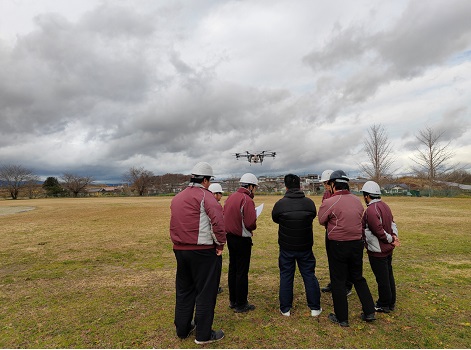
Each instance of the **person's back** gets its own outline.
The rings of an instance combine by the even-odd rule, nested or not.
[[[171,202],[170,236],[174,245],[174,249],[180,249],[185,250],[194,249],[198,250],[212,248],[214,245],[214,237],[216,237],[216,242],[220,240],[225,242],[225,231],[223,223],[222,209],[216,200],[212,198],[212,194],[208,190],[201,186],[195,184],[188,187],[174,197]],[[204,202],[205,213],[201,213],[201,203]]]
[[[258,185],[258,180],[254,174],[246,173],[241,177],[240,182],[241,187],[227,198],[224,205],[224,216],[226,231],[227,243],[229,251],[229,259],[228,280],[230,308],[239,313],[255,310],[255,306],[248,303],[248,276],[250,265],[252,246],[252,240],[253,232],[257,227],[256,223],[257,217],[253,199],[255,190]]]
[[[171,203],[170,235],[177,264],[175,284],[176,291],[174,324],[175,324],[177,336],[183,339],[189,337],[191,333],[196,332],[195,339],[196,344],[205,344],[220,340],[224,337],[224,332],[220,330],[213,331],[212,327],[221,270],[220,258],[226,239],[222,211],[221,207],[208,189],[213,172],[212,168],[207,162],[201,162],[192,167],[190,185],[173,199]]]
[[[328,239],[336,241],[351,241],[361,239],[363,230],[361,222],[364,209],[360,201],[357,197],[346,190],[341,190],[336,192],[333,196],[325,200],[324,201],[319,209],[318,218],[320,224],[326,226]]]
[[[285,196],[274,205],[272,212],[272,218],[274,222],[279,224],[278,233],[278,241],[280,249],[279,256],[280,280],[279,298],[280,302],[280,311],[283,316],[290,316],[293,300],[293,283],[296,266],[296,262],[302,276],[305,287],[307,303],[311,311],[311,316],[318,316],[322,311],[320,304],[320,290],[318,281],[315,275],[315,267],[316,261],[312,251],[313,241],[313,221],[316,216],[316,208],[314,202],[305,196],[304,192],[300,190],[300,181],[299,177],[293,174],[287,174],[284,180],[286,188]]]
[[[332,296],[334,307],[334,313],[329,314],[329,320],[344,327],[348,327],[348,304],[345,286],[348,279],[352,282],[362,305],[363,312],[360,317],[365,321],[370,322],[375,320],[375,314],[374,303],[366,279],[362,276],[363,264],[363,242],[362,238],[363,232],[362,221],[363,207],[359,199],[350,193],[348,184],[349,179],[343,170],[338,170],[331,173],[328,183],[334,195],[324,201],[319,209],[318,218],[320,224],[327,228],[329,268],[332,287]]]
[[[278,242],[281,247],[287,250],[307,250],[312,248],[313,242],[313,229],[312,225],[313,221],[316,216],[316,208],[313,201],[305,196],[304,192],[297,189],[288,189],[284,197],[275,204],[272,213],[272,218],[274,222],[279,224],[278,235]]]
[[[372,200],[368,205],[363,218],[363,222],[366,245],[368,255],[378,257],[384,257],[390,254],[394,248],[390,243],[394,240],[393,235],[397,235],[397,231],[396,226],[393,220],[393,216],[391,210],[387,204],[381,200]]]
[[[322,199],[322,203],[327,199],[333,197],[333,193],[328,183],[331,175],[334,171],[329,169],[330,170],[326,170],[322,173],[320,181],[322,182],[325,190]],[[325,245],[327,257],[329,253],[329,246],[328,231],[326,227],[325,234]],[[346,292],[347,296],[351,294],[353,285],[350,281],[347,280],[346,285]],[[321,292],[328,293],[332,291],[331,283],[330,280],[326,287],[321,288]]]
[[[238,236],[247,237],[251,237],[253,232],[256,228],[256,214],[254,201],[252,200],[253,194],[245,188],[241,187],[227,198],[224,204],[224,211],[226,232]]]
[[[392,212],[388,205],[381,200],[381,190],[379,184],[373,181],[367,181],[363,186],[362,190],[364,199],[367,206],[363,217],[364,237],[371,268],[375,276],[378,286],[378,298],[375,305],[375,311],[389,313],[395,309],[396,299],[396,288],[392,264],[393,255],[393,251],[395,247],[400,245],[397,227],[394,221]]]

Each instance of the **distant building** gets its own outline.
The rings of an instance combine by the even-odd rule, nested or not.
[[[386,194],[397,195],[407,195],[407,194],[409,191],[409,187],[405,184],[388,184],[384,185],[384,191]]]
[[[108,186],[104,187],[96,187],[88,188],[85,190],[87,195],[89,196],[106,195],[113,195],[120,194],[124,193],[124,187],[122,186]]]

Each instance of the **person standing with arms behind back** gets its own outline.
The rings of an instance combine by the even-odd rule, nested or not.
[[[392,257],[395,246],[399,246],[398,231],[391,210],[388,205],[381,200],[381,191],[379,185],[373,181],[367,181],[363,186],[361,190],[367,207],[363,216],[363,223],[365,243],[371,267],[376,279],[378,286],[378,299],[375,306],[375,311],[388,313],[394,310],[396,301],[396,288],[392,265]]]
[[[336,170],[331,175],[328,183],[334,195],[323,202],[319,209],[318,218],[320,224],[326,227],[329,241],[328,246],[329,251],[328,255],[330,275],[332,286],[332,296],[334,307],[334,312],[328,315],[329,320],[343,327],[348,327],[348,303],[345,291],[345,284],[348,277],[354,285],[362,306],[363,312],[361,316],[362,320],[369,322],[376,320],[373,299],[366,280],[362,275],[363,263],[363,252],[364,246],[362,237],[363,233],[362,222],[363,206],[358,198],[349,191],[349,180],[344,171]]]
[[[317,213],[315,205],[311,199],[306,197],[304,193],[300,188],[300,179],[297,175],[289,174],[284,177],[284,181],[286,188],[286,192],[284,197],[275,203],[272,212],[272,220],[279,225],[278,233],[279,253],[280,285],[279,293],[280,307],[280,311],[283,316],[290,316],[290,309],[292,308],[293,296],[293,282],[297,263],[298,267],[303,279],[305,288],[307,303],[311,312],[311,316],[319,316],[322,311],[320,304],[320,290],[318,281],[315,275],[315,271],[316,261],[312,250],[313,242],[313,228],[312,224]]]
[[[173,248],[177,263],[176,280],[176,299],[174,323],[176,327],[177,336],[183,339],[188,337],[196,327],[196,335],[195,344],[205,344],[220,340],[225,336],[222,330],[212,331],[212,326],[221,270],[220,258],[226,239],[222,208],[208,189],[213,172],[212,168],[207,162],[200,162],[195,165],[191,172],[191,179],[188,187],[174,197],[171,203],[170,236],[173,243]]]
[[[254,174],[246,173],[240,179],[240,188],[229,196],[225,202],[224,209],[224,217],[227,236],[227,243],[229,251],[228,285],[229,289],[230,308],[239,313],[247,312],[255,309],[254,305],[248,303],[248,274],[250,265],[252,245],[252,240],[253,232],[257,227],[256,223],[257,217],[253,199],[255,190],[258,185],[258,180]]]

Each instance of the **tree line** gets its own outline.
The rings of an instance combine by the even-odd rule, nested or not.
[[[173,174],[155,175],[150,171],[143,168],[131,167],[128,171],[123,174],[123,181],[128,191],[140,196],[148,195],[150,188],[159,193],[169,193],[178,185],[189,180],[189,175],[177,174]],[[31,198],[35,197],[35,192],[38,188],[39,178],[33,171],[21,165],[11,164],[2,164],[0,167],[0,187],[4,188],[12,199],[17,199],[21,191],[25,195]],[[71,173],[65,173],[60,177],[49,177],[42,183],[41,187],[44,195],[48,197],[76,197],[87,192],[87,189],[93,186],[94,178],[90,176],[83,176]]]
[[[471,184],[471,175],[464,169],[470,165],[451,162],[455,154],[451,145],[451,141],[447,142],[443,142],[444,131],[440,131],[426,126],[415,135],[418,145],[412,158],[411,174],[417,178],[425,181],[431,194],[436,186],[440,187],[445,182],[451,182]],[[397,172],[394,166],[395,159],[392,152],[393,148],[386,131],[382,125],[373,125],[368,130],[368,137],[364,140],[363,149],[367,156],[367,161],[358,165],[365,177],[377,182],[381,185],[386,182],[390,182]]]
[[[442,142],[444,133],[445,132],[426,127],[415,135],[418,145],[412,160],[411,174],[415,177],[424,181],[429,188],[429,193],[433,193],[433,189],[445,181],[471,185],[471,174],[465,170],[466,165],[451,162],[454,155],[450,142]],[[375,124],[368,129],[368,134],[363,144],[363,150],[366,155],[366,161],[358,164],[363,177],[375,181],[381,185],[392,182],[398,169],[394,168],[395,159],[393,155],[393,146],[390,141],[384,126]],[[174,188],[180,184],[189,180],[189,175],[177,174],[154,175],[154,173],[142,167],[132,167],[123,174],[123,180],[132,192],[140,196],[148,194],[151,188],[158,193],[171,193]],[[5,188],[12,199],[17,199],[21,189],[31,198],[40,178],[30,170],[21,165],[7,164],[0,164],[0,185]],[[82,176],[70,173],[64,173],[59,179],[55,177],[48,177],[41,186],[45,194],[52,197],[67,196],[78,197],[80,193],[84,193],[94,180],[91,176]]]

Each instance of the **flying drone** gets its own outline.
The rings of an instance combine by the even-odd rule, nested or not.
[[[248,151],[232,154],[238,159],[242,157],[248,158],[247,159],[249,163],[258,163],[262,164],[265,157],[270,157],[275,158],[276,154],[276,152],[267,151],[263,151],[256,153],[252,153]]]

